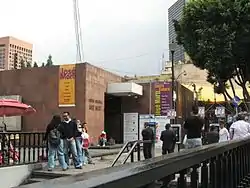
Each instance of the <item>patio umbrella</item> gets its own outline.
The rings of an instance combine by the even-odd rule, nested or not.
[[[36,112],[36,110],[32,107],[31,106],[20,102],[16,100],[10,99],[0,99],[0,117],[20,116],[27,115]]]
[[[5,122],[4,117],[19,116],[27,115],[33,113],[37,112],[36,111],[34,108],[29,105],[22,103],[16,100],[10,99],[0,99],[0,117],[3,117],[3,121],[2,122],[4,126],[4,130],[6,130],[6,126]]]

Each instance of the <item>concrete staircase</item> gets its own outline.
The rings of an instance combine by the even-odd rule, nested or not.
[[[53,179],[62,177],[69,176],[64,174],[51,173],[47,172],[47,173],[43,171],[33,171],[30,176],[30,177],[25,180],[20,186],[22,185],[26,185],[40,182]]]

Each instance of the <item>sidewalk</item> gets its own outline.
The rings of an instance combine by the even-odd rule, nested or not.
[[[84,168],[80,169],[76,169],[72,166],[66,171],[62,171],[62,169],[58,166],[51,172],[47,171],[47,167],[46,166],[43,170],[39,170],[35,172],[38,173],[44,173],[49,174],[72,175],[87,172],[100,169],[111,167],[112,162],[113,162],[120,150],[121,149],[116,149],[100,151],[100,149],[91,149],[90,152],[93,158],[94,165],[92,164],[88,164],[82,167]],[[127,154],[125,153],[124,153],[117,162],[117,164],[116,166],[121,164],[122,160],[123,161]],[[161,154],[161,149],[157,148],[155,154],[155,156],[160,156]],[[136,153],[135,151],[134,156],[135,161],[137,161],[137,151]],[[141,154],[141,160],[144,160],[143,153],[142,151]],[[128,164],[130,161],[130,157],[127,161]]]

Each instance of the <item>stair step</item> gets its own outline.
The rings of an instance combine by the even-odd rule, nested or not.
[[[48,179],[38,178],[31,178],[27,181],[30,181],[34,183],[41,182],[46,180]]]
[[[57,173],[52,172],[38,171],[33,171],[32,174],[32,178],[36,178],[49,179],[53,179],[62,177],[69,176],[69,175]]]

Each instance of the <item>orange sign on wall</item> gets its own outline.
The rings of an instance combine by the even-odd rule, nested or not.
[[[60,65],[59,72],[59,107],[68,107],[75,106],[75,77],[76,73],[75,68],[75,64],[72,64],[68,65]]]

